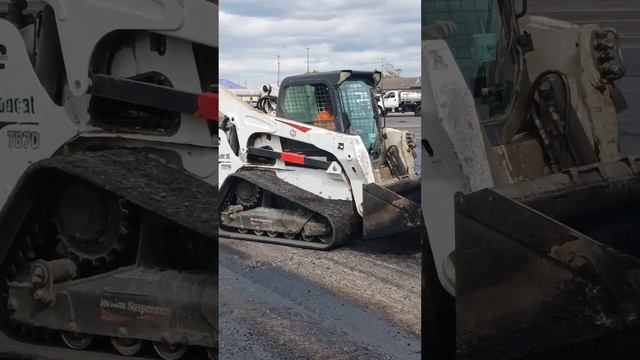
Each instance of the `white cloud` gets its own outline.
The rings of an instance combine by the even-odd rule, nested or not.
[[[306,47],[310,48],[310,70],[326,71],[342,69],[367,70],[380,69],[382,56],[385,63],[391,63],[402,69],[405,76],[418,76],[420,72],[420,1],[416,0],[402,2],[388,0],[375,2],[362,0],[295,1],[273,0],[266,1],[248,0],[227,0],[220,3],[220,77],[254,86],[277,81],[277,55],[281,56],[281,78],[306,72]]]

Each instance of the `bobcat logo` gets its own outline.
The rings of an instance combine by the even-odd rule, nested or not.
[[[0,44],[0,70],[4,70],[5,69],[5,65],[4,62],[8,60],[7,52],[6,47],[2,44]]]

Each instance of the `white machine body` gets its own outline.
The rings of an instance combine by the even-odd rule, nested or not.
[[[228,176],[244,167],[257,167],[274,169],[278,177],[295,186],[327,199],[354,201],[358,214],[362,215],[363,185],[375,182],[373,167],[368,153],[360,137],[356,135],[349,135],[302,123],[265,114],[251,107],[226,89],[220,88],[219,99],[222,116],[228,119],[235,127],[240,146],[237,155],[231,148],[228,137],[223,130],[219,130],[220,145],[219,150],[219,177],[221,187]],[[253,164],[248,159],[248,147],[268,147],[275,152],[282,152],[281,139],[289,139],[309,144],[334,155],[336,159],[327,170],[311,169],[289,164],[282,160],[277,160],[273,166]]]
[[[124,1],[91,0],[47,0],[40,3],[30,2],[28,10],[36,11],[48,4],[54,9],[66,76],[69,85],[65,85],[62,105],[56,104],[42,85],[37,72],[31,52],[36,40],[35,24],[28,25],[20,31],[9,21],[0,18],[0,32],[3,38],[0,60],[0,84],[13,84],[0,93],[0,164],[5,170],[0,180],[0,207],[6,202],[21,175],[31,164],[65,151],[66,146],[102,142],[114,146],[135,146],[169,150],[179,155],[182,168],[213,185],[217,184],[216,148],[218,141],[215,134],[211,135],[206,121],[187,114],[182,114],[179,129],[174,134],[162,135],[108,131],[94,125],[88,110],[90,103],[90,65],[99,54],[95,52],[104,36],[120,30],[131,31],[133,41],[131,47],[123,47],[114,53],[110,70],[112,76],[128,77],[145,72],[158,72],[170,79],[174,88],[198,93],[202,90],[191,47],[192,42],[217,47],[217,4],[202,0]],[[149,32],[167,35],[166,52],[162,55],[149,51]],[[9,2],[1,1],[0,10],[5,10]],[[87,26],[87,19],[91,19],[91,26]]]

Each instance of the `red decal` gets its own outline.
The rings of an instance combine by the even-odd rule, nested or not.
[[[201,118],[217,122],[219,118],[218,107],[218,94],[213,93],[209,92],[205,92],[198,96],[198,111],[194,115]]]
[[[124,322],[129,320],[129,318],[124,316],[119,315],[103,310],[102,309],[102,314],[100,318],[102,320],[112,322]]]
[[[135,319],[146,321],[154,322],[158,322],[158,317],[154,315],[150,314],[142,314],[144,315],[140,315]]]
[[[305,133],[312,129],[311,128],[296,124],[280,120],[279,121],[288,125],[295,128],[304,133]]]
[[[285,161],[286,162],[295,164],[299,164],[303,165],[304,163],[305,157],[306,156],[293,153],[292,153],[285,152],[281,153],[281,160]]]

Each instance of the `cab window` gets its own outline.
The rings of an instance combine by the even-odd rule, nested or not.
[[[516,77],[517,56],[515,54],[508,24],[503,24],[499,6],[508,6],[508,4],[497,0],[464,0],[454,1],[424,0],[422,14],[423,27],[442,22],[452,22],[458,31],[445,39],[448,44],[465,79],[476,100],[476,107],[481,119],[485,121],[501,116],[505,113],[514,97],[514,85]]]
[[[345,81],[340,86],[340,99],[344,109],[345,114],[348,118],[351,125],[350,133],[359,135],[371,154],[378,135],[377,120],[372,101],[373,95],[373,89],[368,83],[358,80]]]
[[[323,84],[308,84],[306,85],[296,85],[290,86],[285,90],[283,102],[283,107],[285,118],[332,130],[336,130],[336,119],[330,96],[328,87]]]

